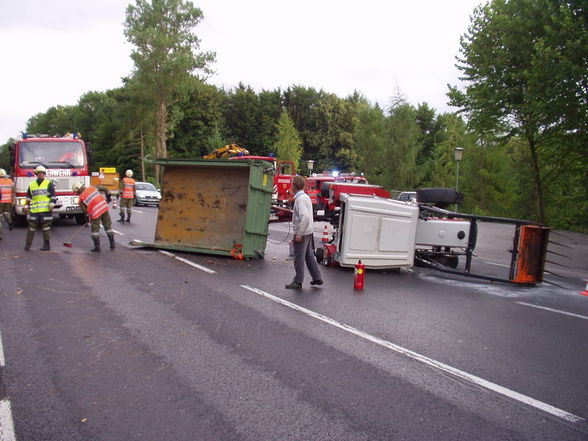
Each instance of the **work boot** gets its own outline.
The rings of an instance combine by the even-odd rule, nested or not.
[[[39,250],[43,251],[47,251],[50,250],[50,244],[48,240],[45,240],[41,249]]]
[[[10,222],[8,225],[9,229],[9,231],[12,231],[14,227],[14,223]]]
[[[116,249],[115,248],[114,234],[109,234],[107,235],[109,240],[110,245],[110,249],[112,250]]]
[[[92,239],[94,243],[94,248],[90,251],[95,252],[99,252],[101,251],[100,246],[100,238],[98,237],[92,237]]]
[[[128,212],[126,222],[129,223],[130,223],[131,214],[129,213]]]
[[[124,216],[124,212],[120,212],[120,219],[117,221],[123,223],[125,222]]]
[[[26,243],[24,249],[25,251],[29,251],[31,246],[31,244],[30,243]]]

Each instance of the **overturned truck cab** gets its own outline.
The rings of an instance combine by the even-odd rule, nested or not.
[[[453,189],[435,189],[417,190],[417,201],[401,201],[369,195],[342,194],[340,210],[330,221],[335,227],[333,238],[316,251],[318,261],[327,265],[354,266],[360,258],[368,269],[399,269],[415,265],[426,266],[448,273],[487,280],[531,286],[543,281],[543,275],[549,235],[549,228],[532,221],[458,213],[446,210],[446,206],[461,202],[461,194]],[[508,278],[501,278],[472,272],[472,261],[477,242],[478,222],[511,223],[514,227],[509,273]],[[464,259],[463,265],[458,265],[460,257]]]

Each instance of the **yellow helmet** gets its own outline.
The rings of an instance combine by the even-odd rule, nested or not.
[[[4,169],[0,168],[0,178],[2,178],[6,176],[6,171]]]
[[[36,167],[34,172],[35,174],[35,175],[41,172],[46,174],[47,170],[44,166],[40,165]]]

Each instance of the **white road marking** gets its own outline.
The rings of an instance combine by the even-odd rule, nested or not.
[[[508,265],[497,263],[487,261],[483,263],[485,263],[491,265],[507,268],[510,268],[510,266]]]
[[[588,316],[585,316],[577,314],[559,310],[541,306],[528,303],[524,302],[515,302],[518,304],[535,308],[549,311],[574,317],[583,319],[588,320]]]
[[[6,366],[5,365],[5,359],[3,349],[2,339],[1,332],[0,333],[0,367]]]
[[[208,273],[213,274],[217,272],[213,270],[201,265],[195,263],[183,258],[177,256],[167,251],[161,250],[157,250],[161,253],[182,262],[187,264],[193,267]]]
[[[7,400],[0,400],[0,441],[16,441],[11,411],[10,402]]]
[[[355,328],[280,298],[256,288],[251,287],[247,285],[241,285],[241,287],[283,305],[303,313],[366,340],[407,356],[424,364],[440,370],[472,383],[530,406],[565,420],[575,423],[583,421],[585,419],[545,403],[486,380],[420,354],[400,346],[366,333]]]

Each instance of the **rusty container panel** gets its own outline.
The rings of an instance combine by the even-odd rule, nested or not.
[[[543,275],[549,235],[549,228],[533,225],[523,225],[521,227],[516,262],[516,273],[513,282],[523,284],[535,284],[543,281]]]
[[[155,247],[215,254],[232,255],[242,253],[243,257],[261,257],[265,250],[268,232],[268,226],[272,189],[272,180],[268,173],[271,167],[259,161],[195,160],[171,160],[156,162],[164,166],[162,185],[162,192],[155,234]]]

